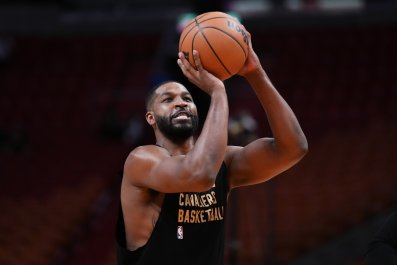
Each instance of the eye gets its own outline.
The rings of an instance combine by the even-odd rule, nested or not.
[[[191,97],[184,97],[184,100],[187,102],[192,102],[193,101]]]
[[[172,98],[168,97],[166,98],[165,98],[160,102],[164,103],[168,103],[172,101]]]

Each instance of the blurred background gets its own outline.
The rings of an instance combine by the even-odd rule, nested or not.
[[[115,265],[114,229],[119,197],[120,173],[128,153],[137,145],[153,143],[154,135],[144,119],[144,95],[151,86],[163,80],[175,79],[189,86],[177,68],[176,59],[180,31],[184,21],[202,12],[216,10],[234,13],[252,34],[253,44],[270,78],[297,115],[309,141],[309,153],[298,165],[268,182],[231,191],[224,265],[362,265],[368,242],[383,223],[388,215],[397,208],[397,123],[397,2],[392,0],[249,0],[243,1],[117,0],[1,0],[0,8],[0,265]],[[226,81],[230,104],[230,144],[243,144],[260,136],[271,136],[266,117],[253,92],[244,80],[236,76]],[[208,97],[193,87],[192,91],[203,121],[208,107]]]

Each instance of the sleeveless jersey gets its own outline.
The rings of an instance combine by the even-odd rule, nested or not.
[[[119,213],[116,232],[117,246],[117,265],[157,265],[161,264],[168,265],[219,265],[223,264],[224,247],[225,223],[228,188],[226,177],[226,167],[224,162],[217,176],[214,187],[205,192],[196,192],[170,193],[166,194],[163,203],[159,216],[152,233],[147,243],[143,246],[134,251],[126,250],[126,242],[124,222],[121,207]]]

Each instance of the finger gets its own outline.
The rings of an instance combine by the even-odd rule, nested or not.
[[[184,66],[187,72],[188,71],[194,73],[196,71],[184,55],[184,54],[180,52],[178,55],[181,62]]]
[[[195,71],[188,61],[187,64],[184,64],[182,59],[178,59],[177,62],[177,63],[185,77],[190,81],[194,83],[196,78],[195,77],[196,69]]]
[[[197,50],[193,50],[193,58],[196,68],[198,71],[202,71],[203,69],[200,58],[199,53]]]
[[[183,52],[179,52],[178,54],[178,58],[182,60],[180,61],[186,61],[187,60]]]
[[[187,65],[187,60],[183,53],[181,52],[179,52],[178,55],[179,59],[181,62],[182,63],[185,65]]]
[[[184,64],[182,59],[180,57],[177,61],[177,63],[180,68],[185,76],[188,76],[186,75],[190,74],[187,70],[185,64]]]

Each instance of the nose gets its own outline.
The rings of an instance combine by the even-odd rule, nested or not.
[[[184,108],[185,107],[187,106],[187,102],[182,99],[183,98],[178,98],[175,103],[175,106]]]

